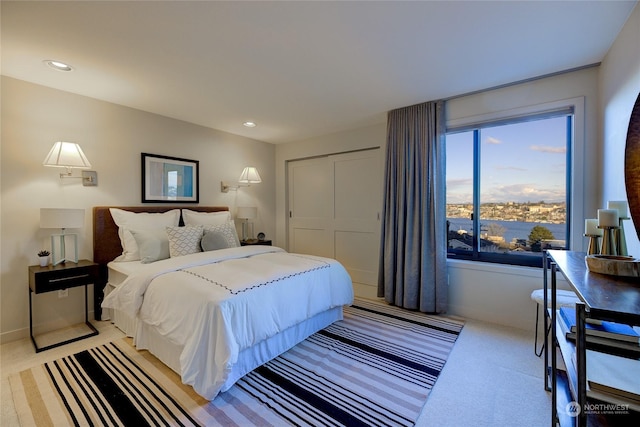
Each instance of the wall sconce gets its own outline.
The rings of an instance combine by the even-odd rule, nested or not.
[[[230,190],[237,191],[239,187],[250,186],[250,184],[254,184],[261,183],[261,178],[256,168],[254,167],[245,167],[240,176],[238,180],[238,185],[232,186],[222,180],[221,185],[221,192],[226,193]]]
[[[61,234],[55,234],[51,235],[52,260],[54,266],[67,261],[78,262],[78,257],[77,234],[66,234],[64,229],[71,228],[82,228],[84,224],[85,209],[70,209],[40,208],[40,228],[58,228],[62,230]],[[66,242],[68,236],[73,240],[75,257],[68,259],[66,253]]]
[[[72,168],[86,169],[91,168],[91,165],[78,144],[70,142],[64,142],[60,141],[55,143],[43,162],[43,166],[62,167],[66,168],[67,173],[61,173],[59,178],[81,178],[83,186],[97,186],[97,172],[93,171],[82,171],[82,176],[72,176]]]

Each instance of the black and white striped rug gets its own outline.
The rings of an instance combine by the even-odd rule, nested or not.
[[[126,339],[107,344],[24,371],[10,378],[16,410],[23,425],[107,425],[142,426],[146,425],[265,426],[299,425],[322,426],[410,426],[414,424],[463,326],[461,321],[443,316],[431,316],[373,302],[357,300],[353,306],[345,309],[345,319],[313,335],[290,350],[245,376],[230,389],[209,402],[197,395],[192,388],[181,384],[179,376],[146,351],[136,351]]]

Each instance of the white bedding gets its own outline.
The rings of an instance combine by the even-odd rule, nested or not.
[[[213,399],[224,385],[241,351],[248,348],[330,308],[351,304],[353,300],[351,280],[345,269],[335,260],[307,255],[289,254],[280,248],[264,246],[245,246],[189,255],[142,265],[105,298],[102,307],[117,309],[151,326],[171,343],[183,347],[180,357],[180,374],[184,383],[192,385],[197,392],[208,399]]]
[[[108,279],[109,283],[116,287],[122,283],[128,276],[135,273],[140,270],[143,265],[140,261],[130,261],[128,262],[111,262],[107,264],[108,268]]]
[[[142,265],[141,261],[137,261],[117,262],[113,261],[107,264],[108,272],[108,281],[103,290],[105,296],[107,296],[129,276],[139,270]],[[121,311],[107,308],[102,309],[102,320],[109,320],[129,337],[134,337],[137,326],[137,322],[135,318],[127,315]]]

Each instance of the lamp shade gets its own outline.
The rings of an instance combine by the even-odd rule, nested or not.
[[[254,167],[245,167],[240,176],[238,182],[244,184],[252,184],[261,183],[261,178],[256,168]]]
[[[78,144],[70,142],[65,142],[59,141],[54,144],[44,161],[43,165],[47,166],[73,168],[91,168],[91,165]]]
[[[257,217],[257,208],[255,207],[238,207],[237,210],[237,217],[241,219],[253,219]]]
[[[40,208],[40,228],[58,228],[62,229],[71,228],[82,228],[84,224],[85,209],[48,208]]]

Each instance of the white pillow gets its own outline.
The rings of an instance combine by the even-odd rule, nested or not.
[[[150,263],[164,259],[170,258],[169,244],[169,240],[165,229],[155,229],[153,230],[130,230],[138,246],[140,259],[142,264]]]
[[[238,238],[236,229],[233,221],[228,221],[221,225],[207,225],[203,226],[205,234],[213,233],[217,234],[225,240],[227,244],[227,247],[239,247],[240,243]],[[208,240],[205,245],[209,243]]]
[[[195,226],[173,227],[165,227],[169,242],[169,249],[170,257],[174,257],[188,255],[194,253],[201,252],[200,242],[203,234],[203,226],[199,225]]]
[[[147,230],[160,229],[164,230],[168,226],[179,226],[180,209],[175,209],[162,213],[136,213],[114,208],[109,208],[110,212],[116,224],[119,228],[118,232],[123,250],[122,255],[116,258],[115,261],[135,261],[140,260],[140,257],[137,243],[130,230]]]
[[[200,212],[194,211],[187,209],[182,209],[183,220],[185,225],[220,225],[225,223],[231,220],[230,211],[210,212]]]

